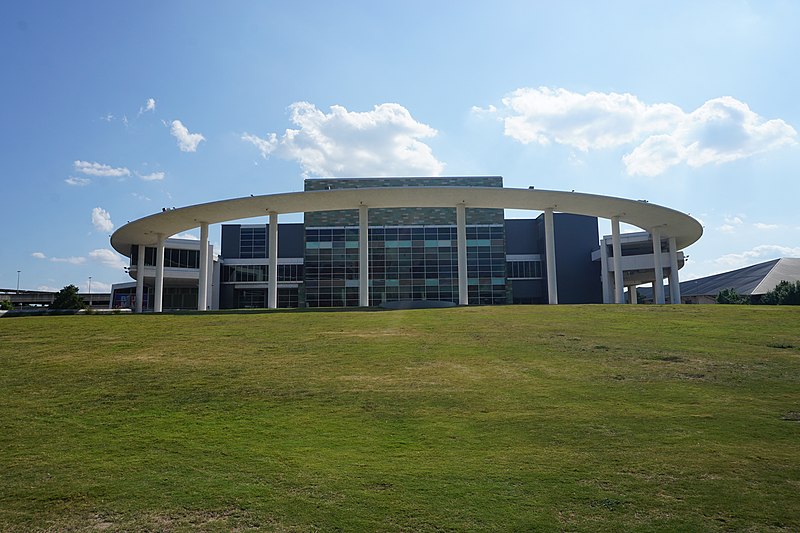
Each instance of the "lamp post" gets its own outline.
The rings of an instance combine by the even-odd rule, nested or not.
[[[92,306],[92,295],[91,286],[92,276],[89,276],[88,281],[89,301],[89,308],[93,307]]]
[[[20,276],[21,270],[17,270],[17,282],[16,293],[19,294]]]

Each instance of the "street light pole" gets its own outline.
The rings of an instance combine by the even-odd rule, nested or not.
[[[91,286],[92,276],[89,276],[88,281],[89,301],[89,308],[93,307],[92,306],[92,295]]]
[[[21,270],[17,270],[17,282],[16,293],[19,294],[20,276]]]

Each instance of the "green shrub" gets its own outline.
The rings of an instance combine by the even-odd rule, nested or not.
[[[727,288],[729,289],[724,289],[719,292],[716,297],[716,302],[720,304],[749,304],[749,296],[739,294],[734,288]]]
[[[51,309],[82,309],[86,307],[86,303],[78,294],[78,287],[70,284],[66,286],[56,294],[53,302],[50,306]]]
[[[0,310],[12,310],[14,306],[13,307],[13,303],[9,300],[8,299],[0,301]]]
[[[800,280],[794,282],[782,281],[773,289],[764,294],[761,300],[761,304],[772,305],[800,305]]]

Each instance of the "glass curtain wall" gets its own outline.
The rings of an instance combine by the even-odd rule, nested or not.
[[[413,226],[409,227],[369,227],[370,291],[370,306],[384,302],[411,300],[430,300],[458,302],[457,236],[455,226]],[[337,228],[306,228],[305,293],[306,304],[311,307],[358,306],[358,228],[353,227]],[[503,225],[467,226],[467,259],[469,304],[506,304],[506,272],[504,230]]]

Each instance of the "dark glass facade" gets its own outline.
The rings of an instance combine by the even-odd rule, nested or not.
[[[459,301],[456,214],[455,207],[428,207],[424,208],[375,208],[368,211],[369,228],[368,239],[370,305],[411,300]],[[338,307],[359,305],[359,246],[358,209],[305,213],[304,223],[278,224],[278,307]],[[503,209],[466,208],[467,278],[469,304],[546,303],[547,295],[542,218],[505,220]],[[267,256],[269,237],[266,224],[250,225],[223,225],[222,230],[220,284],[220,307],[267,307]],[[587,303],[598,301],[600,280],[589,255],[598,239],[596,218],[556,213],[555,220],[557,261],[559,270],[559,300]],[[306,180],[305,191],[347,188],[453,186],[502,187],[502,177],[465,177],[461,178],[326,178]]]
[[[164,252],[164,266],[170,268],[184,268],[199,269],[200,259],[200,254],[199,250],[191,250],[175,248],[165,248]],[[154,267],[156,263],[156,248],[152,247],[145,247],[145,266]],[[130,260],[130,265],[136,268],[138,259],[138,247],[133,247]]]
[[[456,226],[413,226],[409,227],[369,227],[369,267],[370,305],[408,300],[430,300],[458,302],[458,278]],[[358,305],[359,298],[358,261],[358,227],[308,228],[306,232],[305,275],[305,303],[311,307],[325,307]],[[467,226],[467,263],[469,300],[471,304],[498,304],[507,302],[505,274],[506,266],[503,225]]]

